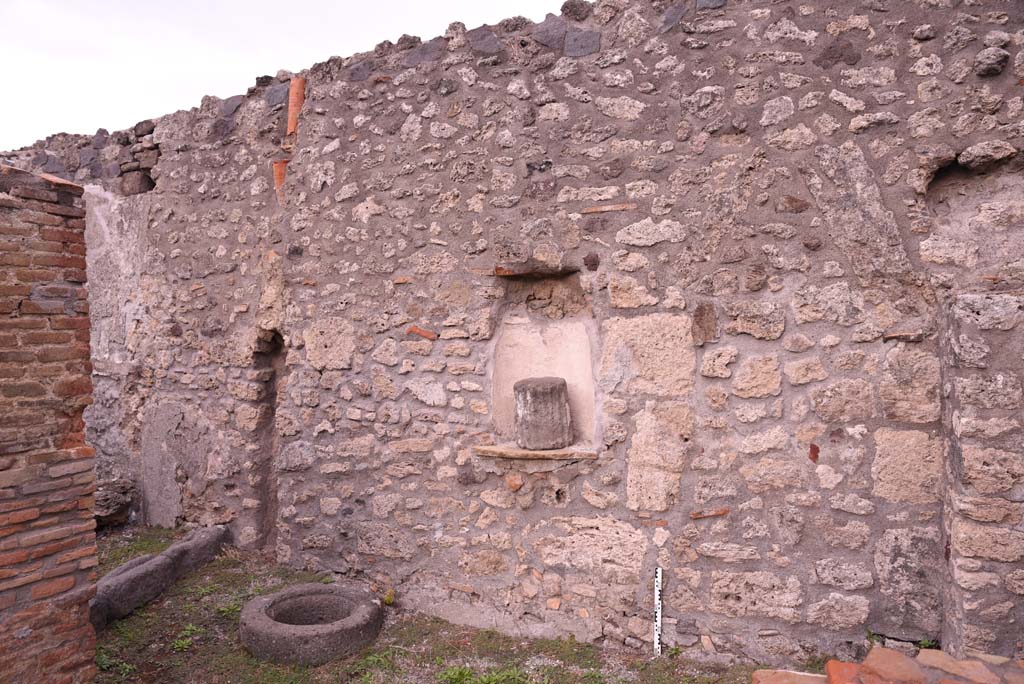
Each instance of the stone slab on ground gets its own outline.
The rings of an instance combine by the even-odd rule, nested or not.
[[[778,670],[760,670],[753,672],[752,684],[885,684],[904,684],[912,682],[916,684],[1024,684],[1024,661],[986,654],[977,654],[973,657],[960,660],[938,649],[921,649],[914,659],[891,648],[874,647],[862,664],[831,660],[826,663],[824,675]]]
[[[752,675],[752,680],[753,684],[826,684],[826,677],[822,675],[783,670],[757,670]]]
[[[943,651],[934,649],[922,649],[917,656],[917,660],[920,664],[930,668],[937,669],[979,684],[999,684],[1001,678],[996,675],[983,663],[977,660],[969,660],[959,661]]]
[[[194,530],[185,537],[158,554],[150,554],[133,559],[109,573],[98,582],[96,595],[90,603],[90,620],[96,630],[101,630],[113,621],[124,617],[153,600],[182,576],[211,561],[229,540],[230,536],[227,526],[218,525]]]
[[[876,647],[871,650],[861,666],[860,675],[862,682],[905,682],[909,684],[922,684],[925,680],[925,674],[920,665],[908,656],[893,649],[881,647]]]

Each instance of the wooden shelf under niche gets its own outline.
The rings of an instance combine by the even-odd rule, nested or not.
[[[562,449],[540,450],[521,449],[513,444],[501,444],[499,445],[482,445],[472,447],[473,453],[478,456],[492,458],[534,460],[597,460],[597,451],[573,445]]]

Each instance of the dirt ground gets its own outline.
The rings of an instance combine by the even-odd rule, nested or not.
[[[97,654],[98,684],[150,683],[175,684],[540,684],[748,684],[753,667],[716,668],[686,660],[670,652],[656,659],[567,640],[528,640],[509,637],[494,631],[468,628],[402,609],[400,599],[388,610],[385,628],[376,643],[358,656],[314,668],[279,666],[255,660],[240,645],[237,626],[241,607],[250,598],[298,582],[331,581],[325,577],[278,566],[258,555],[230,549],[212,563],[182,579],[156,601],[99,634]],[[168,530],[129,528],[102,535],[98,543],[102,573],[140,554],[158,552],[179,536]]]

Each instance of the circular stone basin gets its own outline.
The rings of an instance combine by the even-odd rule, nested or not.
[[[244,606],[240,620],[240,635],[243,645],[254,657],[276,663],[317,665],[355,653],[374,641],[383,624],[383,610],[380,600],[365,588],[341,584],[300,584],[270,595],[254,598]]]

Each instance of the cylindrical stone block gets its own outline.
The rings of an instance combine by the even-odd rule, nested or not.
[[[516,445],[523,449],[538,450],[558,449],[570,446],[574,442],[567,385],[563,378],[554,377],[524,378],[514,384],[514,420]]]

